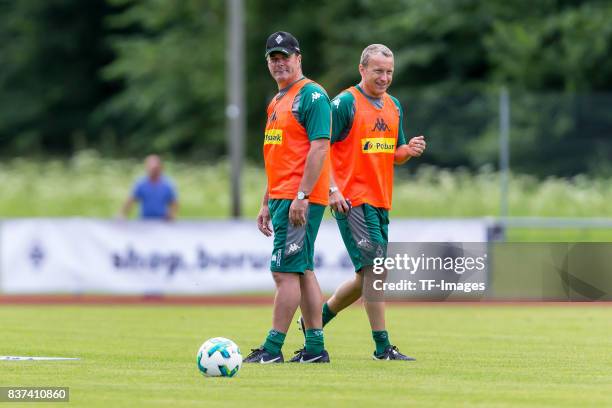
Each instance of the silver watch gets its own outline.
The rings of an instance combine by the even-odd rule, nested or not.
[[[304,193],[303,191],[298,191],[297,195],[297,199],[300,200],[308,199],[309,197],[309,195]]]
[[[335,186],[334,187],[330,187],[329,190],[329,195],[330,195],[340,190],[339,189],[339,188]]]

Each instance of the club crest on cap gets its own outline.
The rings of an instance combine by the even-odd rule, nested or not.
[[[287,32],[282,31],[278,31],[273,33],[267,38],[266,43],[266,50],[265,57],[267,58],[271,52],[280,52],[288,56],[296,53],[300,53],[299,44],[296,38],[291,34]]]

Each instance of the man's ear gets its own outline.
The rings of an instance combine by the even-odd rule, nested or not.
[[[360,63],[358,67],[359,73],[363,76],[364,76],[366,68],[366,67],[361,64]]]

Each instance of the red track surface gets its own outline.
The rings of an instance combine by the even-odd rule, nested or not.
[[[195,306],[206,305],[232,305],[236,306],[253,305],[270,305],[274,302],[272,295],[239,295],[207,296],[128,296],[106,295],[0,295],[0,305],[122,305],[149,305],[153,306],[174,305],[191,305]],[[517,300],[488,300],[486,301],[449,301],[443,302],[421,301],[386,302],[389,304],[405,306],[475,306],[578,306],[584,307],[599,306],[612,306],[612,302],[584,302],[550,301],[544,302],[528,300],[523,301]]]
[[[79,305],[269,305],[273,303],[273,297],[268,295],[255,295],[241,296],[237,295],[227,296],[128,296],[106,295],[2,295],[0,298],[0,305],[12,304],[37,305],[68,305],[72,304]]]

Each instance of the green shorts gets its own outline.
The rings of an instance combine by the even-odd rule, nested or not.
[[[274,228],[274,247],[271,259],[270,270],[273,272],[290,272],[303,274],[307,270],[314,270],[314,245],[321,221],[325,210],[325,206],[317,204],[310,203],[308,207],[307,218],[307,222],[305,226],[295,227],[289,221],[289,210],[292,200],[286,199],[270,199],[268,204],[271,215],[273,230]]]
[[[365,266],[369,266],[374,264],[374,258],[386,256],[388,240],[388,227],[389,221],[388,210],[381,208],[374,207],[368,204],[364,204],[351,208],[347,216],[338,213],[337,221],[343,241],[357,273]]]

